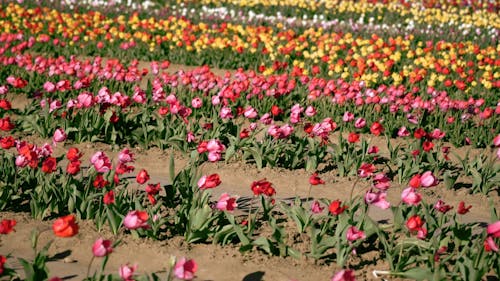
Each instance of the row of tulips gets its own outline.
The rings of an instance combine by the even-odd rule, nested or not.
[[[485,100],[450,100],[444,91],[427,101],[397,88],[366,89],[362,84],[302,77],[271,76],[267,77],[241,72],[223,78],[215,75],[205,67],[188,72],[180,71],[176,74],[160,71],[159,63],[151,63],[151,72],[157,75],[144,91],[137,85],[146,69],[139,70],[136,62],[127,67],[112,59],[102,66],[101,59],[81,61],[74,58],[68,61],[61,58],[56,60],[39,56],[33,59],[30,55],[11,60],[7,56],[3,61],[17,66],[5,69],[5,74],[21,71],[18,66],[37,74],[28,81],[20,77],[8,76],[1,92],[6,97],[22,93],[35,93],[38,101],[21,110],[12,108],[7,98],[2,99],[0,128],[4,131],[35,133],[43,137],[53,136],[54,141],[68,138],[74,141],[101,141],[116,144],[140,145],[147,148],[153,145],[163,148],[173,147],[187,153],[195,149],[200,153],[207,152],[208,161],[218,161],[224,156],[226,161],[236,158],[254,162],[258,168],[280,166],[293,169],[303,167],[311,171],[317,169],[319,164],[329,164],[337,170],[339,176],[352,175],[366,159],[374,159],[390,168],[391,177],[396,177],[400,183],[408,180],[413,174],[427,170],[433,170],[446,180],[448,188],[453,188],[459,176],[474,178],[472,191],[486,194],[498,187],[500,165],[489,155],[494,149],[485,151],[471,161],[468,157],[452,162],[449,156],[453,149],[442,141],[446,140],[458,145],[492,146],[491,140],[497,132],[499,108],[484,107]],[[369,145],[362,134],[370,134],[374,137],[386,136],[389,153],[380,158],[378,147]],[[405,144],[391,147],[391,137],[408,140]],[[295,81],[302,81],[310,92],[307,99]],[[209,139],[217,139],[215,149],[206,149]],[[108,86],[99,88],[101,82],[96,79],[113,81]],[[4,137],[2,143],[13,143],[12,138]],[[45,80],[46,71],[53,82]],[[459,109],[466,109],[471,113],[463,114]],[[312,91],[322,96],[314,97]],[[69,76],[69,79],[55,79]],[[436,110],[436,103],[442,111]],[[341,132],[335,137],[336,130]]]
[[[174,174],[173,157],[170,164],[170,184],[153,183],[146,170],[142,169],[135,175],[136,189],[126,188],[131,182],[122,176],[133,171],[134,154],[128,149],[124,149],[118,154],[115,165],[104,152],[99,151],[90,157],[89,168],[73,170],[71,165],[81,165],[82,156],[76,148],[70,148],[65,155],[53,157],[50,144],[39,146],[16,140],[16,149],[1,150],[3,184],[1,197],[6,209],[22,208],[27,201],[33,215],[39,217],[67,215],[54,221],[53,228],[55,236],[68,237],[78,234],[77,219],[92,219],[99,230],[106,226],[114,233],[129,232],[134,236],[167,239],[175,235],[182,235],[188,243],[210,242],[222,244],[237,243],[242,251],[257,249],[271,255],[333,260],[344,270],[337,274],[355,275],[352,269],[362,268],[354,259],[359,253],[374,252],[381,256],[390,267],[386,270],[373,273],[423,280],[427,279],[479,280],[488,274],[498,274],[500,223],[496,209],[491,201],[491,223],[479,232],[480,223],[463,223],[460,217],[473,207],[462,202],[455,209],[441,200],[431,203],[422,201],[421,190],[434,188],[438,183],[436,176],[430,171],[414,175],[401,194],[401,203],[392,206],[385,198],[390,190],[390,182],[383,170],[370,163],[363,163],[356,173],[357,179],[351,188],[351,198],[345,201],[322,198],[306,202],[299,198],[289,201],[277,198],[280,189],[265,179],[254,181],[250,187],[254,195],[246,209],[238,209],[242,201],[237,196],[224,193],[214,202],[210,192],[223,182],[218,174],[200,175],[196,168],[204,161],[197,152],[191,156],[190,163],[178,173]],[[391,224],[378,223],[366,214],[370,208],[390,209],[394,218]],[[47,248],[43,248],[33,262],[23,261],[25,265],[46,272],[45,261]],[[180,278],[178,266],[174,266],[174,273],[179,279],[190,280],[197,269],[194,263],[184,267]],[[93,250],[95,256],[105,256],[110,253],[111,242],[98,240]],[[131,280],[135,267],[120,268],[121,280]],[[0,233],[9,233],[15,225],[15,221],[3,220],[0,229]],[[315,172],[309,179],[310,186],[326,183]],[[104,275],[95,275],[88,280],[111,280]],[[297,243],[306,245],[305,251],[296,250]],[[63,157],[69,161],[65,170],[61,164]],[[15,276],[15,272],[4,270],[5,275]],[[209,144],[205,148],[210,151],[216,143]],[[353,196],[354,191],[365,194]],[[289,222],[296,227],[290,229]],[[182,258],[179,262],[188,262]],[[244,211],[238,215],[237,210]]]
[[[187,17],[195,22],[214,23],[238,23],[248,25],[263,25],[276,26],[297,31],[301,31],[311,28],[321,28],[326,31],[338,33],[345,32],[356,33],[368,38],[373,32],[383,38],[396,34],[406,37],[412,34],[418,38],[427,38],[427,40],[438,41],[442,38],[444,34],[448,34],[448,40],[453,40],[457,42],[471,40],[483,46],[494,42],[498,36],[498,29],[490,26],[481,28],[468,24],[463,24],[455,26],[449,22],[433,25],[408,18],[404,20],[400,19],[396,20],[385,15],[381,17],[379,13],[358,15],[337,15],[329,20],[330,16],[314,14],[311,18],[307,16],[294,15],[286,16],[279,10],[271,15],[267,9],[258,14],[251,10],[240,10],[239,7],[230,6],[213,7],[204,5],[200,6],[186,5],[182,3],[178,6],[174,5],[169,7],[168,12],[177,17]]]
[[[177,260],[173,255],[167,265],[168,270],[166,274],[135,275],[138,265],[123,264],[118,270],[118,274],[106,274],[105,271],[107,262],[112,252],[119,244],[108,239],[98,238],[93,244],[91,250],[93,256],[89,265],[89,269],[95,259],[102,259],[100,271],[96,271],[91,275],[89,270],[86,277],[81,280],[94,281],[108,280],[106,281],[119,280],[129,281],[136,280],[160,280],[171,281],[175,278],[178,280],[192,280],[195,276],[198,266],[194,260],[183,257]],[[19,273],[5,265],[13,257],[0,255],[0,277],[4,280],[38,280],[61,281],[64,279],[50,274],[46,264],[49,258],[48,253],[49,248],[53,242],[53,239],[41,249],[38,249],[38,242],[40,235],[44,233],[35,228],[32,232],[31,243],[36,256],[32,261],[21,258],[17,258],[23,266],[24,272],[24,279],[21,279]],[[74,215],[71,214],[55,219],[52,225],[52,231],[54,236],[62,238],[72,237],[78,235],[79,231],[79,226]],[[0,235],[6,235],[14,231],[17,221],[10,219],[3,219],[0,223]]]
[[[423,86],[454,90],[479,96],[498,88],[500,81],[497,74],[498,62],[495,42],[482,46],[468,41],[462,42],[432,41],[399,34],[385,39],[374,33],[363,37],[347,32],[328,32],[320,28],[312,28],[299,32],[291,30],[279,30],[264,26],[245,26],[225,22],[218,24],[195,23],[185,18],[170,17],[166,19],[142,18],[135,14],[127,18],[123,16],[112,17],[92,11],[82,14],[67,14],[46,7],[29,9],[13,4],[4,7],[3,17],[5,24],[2,30],[5,36],[23,34],[24,38],[33,37],[30,50],[41,52],[54,52],[67,55],[76,53],[107,56],[113,54],[131,59],[137,57],[152,60],[163,58],[183,64],[206,64],[233,69],[239,67],[258,70],[266,74],[283,72],[292,73],[296,72],[365,82],[369,87],[384,84]],[[6,49],[16,53],[28,48],[27,43],[7,45]]]

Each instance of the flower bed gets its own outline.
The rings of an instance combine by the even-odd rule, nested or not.
[[[387,265],[387,269],[372,274],[421,280],[454,279],[478,280],[487,275],[500,275],[498,245],[499,239],[498,195],[500,183],[500,119],[498,42],[486,40],[482,33],[498,36],[498,16],[488,2],[465,8],[433,6],[425,0],[419,14],[414,6],[395,3],[362,3],[345,12],[342,7],[352,4],[343,1],[335,8],[305,6],[293,1],[284,6],[272,5],[270,11],[284,16],[278,20],[265,13],[256,21],[240,22],[217,15],[211,2],[185,3],[191,19],[173,16],[183,12],[172,7],[152,16],[125,7],[122,14],[103,8],[82,7],[70,14],[67,6],[28,7],[34,3],[2,4],[0,11],[0,134],[0,210],[27,210],[36,219],[53,219],[52,232],[57,237],[70,237],[79,233],[79,221],[91,220],[97,230],[165,241],[180,236],[188,243],[236,244],[241,252],[257,250],[276,257],[308,258],[327,263],[335,263],[339,270],[331,280],[352,280],[363,263],[354,261],[362,253],[371,253]],[[214,192],[224,179],[217,173],[201,174],[204,163],[246,163],[258,170],[282,168],[293,171],[306,171],[310,176],[304,183],[309,187],[308,196],[284,199],[270,178],[255,178],[247,188],[253,196],[241,199],[237,194]],[[490,218],[485,222],[464,222],[459,218],[472,209],[463,200],[455,207],[438,198],[422,199],[434,189],[454,190],[466,185],[468,193],[489,197]],[[167,180],[155,181],[144,168],[134,166],[134,149],[172,149],[188,160],[179,170],[172,155]],[[198,267],[195,261],[180,257],[171,261],[166,275],[134,276],[135,266],[125,265],[120,268],[120,279],[144,278],[193,279]],[[36,242],[40,234],[34,233],[35,260],[20,259],[27,279],[43,280],[49,277],[46,266],[48,246],[37,252]],[[312,187],[324,185],[328,176],[351,179],[343,198],[310,197]],[[109,255],[118,244],[106,239],[98,239],[92,248],[94,257],[103,257],[102,270],[87,274],[87,280],[113,280],[104,269]],[[320,27],[315,22],[342,21],[360,13],[376,19],[350,26],[349,33]],[[439,23],[448,17],[476,28],[476,36],[464,32],[452,41],[438,33],[455,28]],[[426,31],[414,36],[395,24],[398,18],[439,27],[427,38]],[[119,155],[111,159],[110,151],[96,150],[84,160],[76,144],[101,142],[112,145]],[[324,20],[303,21],[299,26],[292,24],[290,9],[297,4],[304,19],[313,11],[322,8]],[[169,62],[230,68],[224,75],[215,75],[208,66],[172,70]],[[0,274],[15,279],[20,275],[5,264],[5,257],[0,255]],[[16,226],[15,220],[1,219],[0,234],[9,234]],[[389,221],[376,221],[368,211],[379,208],[389,213]],[[398,203],[387,200],[392,186],[402,187]],[[254,11],[229,1],[225,5],[247,16]],[[393,24],[391,35],[378,34],[386,22]],[[258,3],[251,8],[263,13],[268,4]],[[33,143],[27,138],[51,139],[51,143]],[[488,25],[476,19],[479,15],[490,19]],[[197,8],[209,12],[195,18]],[[13,101],[21,99],[28,101],[23,106]],[[474,11],[470,17],[458,11]],[[467,153],[457,153],[465,145]]]

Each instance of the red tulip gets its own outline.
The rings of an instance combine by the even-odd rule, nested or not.
[[[75,216],[72,214],[65,216],[59,218],[55,220],[52,226],[53,231],[56,236],[61,237],[71,237],[77,234],[79,229],[77,222],[76,224]]]
[[[221,184],[221,182],[220,178],[218,174],[210,174],[212,175],[204,176],[203,176],[199,179],[197,184],[200,189],[207,189],[214,188]]]
[[[465,203],[464,201],[460,201],[457,210],[458,215],[459,214],[465,214],[469,212],[469,211],[472,207],[472,205],[466,206],[465,207]]]
[[[312,185],[314,185],[325,184],[324,180],[323,180],[319,177],[318,177],[317,173],[313,173],[310,177],[309,179],[309,183]]]
[[[370,131],[373,135],[378,136],[384,132],[385,130],[383,126],[378,122],[375,122],[371,125],[370,130]]]
[[[14,220],[5,219],[0,222],[0,234],[8,234],[13,231],[14,231],[14,226],[16,225],[16,221]]]
[[[136,179],[137,183],[142,184],[146,183],[150,178],[149,175],[145,169],[141,169],[143,170],[140,170],[136,177]]]
[[[347,206],[341,206],[341,203],[343,203],[339,200],[335,200],[331,202],[329,206],[329,212],[333,215],[339,215],[345,211],[346,208],[347,210]]]
[[[42,164],[42,171],[46,173],[51,173],[57,170],[57,163],[56,158],[52,157],[49,157],[45,159]]]
[[[406,223],[407,228],[412,232],[417,231],[421,229],[423,225],[423,222],[420,216],[416,215],[414,215],[408,219]]]

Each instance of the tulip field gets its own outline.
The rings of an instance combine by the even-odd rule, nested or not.
[[[166,0],[60,0],[0,1],[0,280],[284,280],[500,280],[500,4],[494,0],[284,0]]]

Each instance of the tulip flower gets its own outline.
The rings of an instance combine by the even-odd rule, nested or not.
[[[330,281],[355,281],[355,274],[353,270],[352,270],[345,269],[338,272],[332,277]]]
[[[53,137],[53,141],[54,143],[61,142],[65,141],[67,137],[67,136],[64,130],[60,128],[58,128],[54,133]]]
[[[317,173],[313,173],[310,177],[309,179],[309,183],[312,185],[326,184],[325,183],[325,181],[320,178]]]
[[[112,246],[112,242],[109,240],[105,240],[101,238],[98,238],[94,243],[92,247],[92,251],[94,256],[97,257],[102,257],[106,256],[110,253],[111,253],[113,249]]]
[[[422,199],[420,194],[415,191],[415,188],[411,187],[408,187],[402,191],[401,197],[403,202],[409,205],[415,205],[415,206],[419,204],[421,200]]]
[[[73,214],[69,214],[71,215],[64,216],[59,218],[55,220],[52,226],[53,231],[56,236],[61,237],[71,237],[77,234],[79,229],[79,227]]]
[[[183,258],[179,259],[175,265],[174,268],[174,275],[178,278],[182,280],[192,280],[194,277],[197,270],[197,266],[196,262],[192,259],[187,260],[187,259],[183,257]]]
[[[94,154],[91,158],[91,162],[93,165],[96,171],[100,173],[104,173],[108,172],[111,168],[111,163],[109,159],[104,152],[100,151]]]
[[[373,205],[378,207],[382,209],[387,209],[390,207],[390,203],[386,200],[387,193],[384,191],[372,192],[372,189],[365,194],[365,203]]]
[[[149,228],[148,221],[149,216],[148,216],[147,212],[134,210],[135,211],[130,211],[125,217],[123,221],[123,225],[128,229]]]
[[[231,196],[227,193],[222,193],[216,205],[216,207],[218,210],[225,211],[233,211],[238,205],[236,202],[237,198],[235,197],[229,197]]]
[[[142,184],[146,183],[150,178],[149,175],[145,169],[141,169],[137,175],[136,178],[137,183]]]
[[[346,234],[347,240],[351,242],[360,239],[365,239],[366,237],[365,233],[354,226],[350,226],[347,231]]]
[[[437,185],[438,182],[436,177],[435,177],[431,171],[427,171],[423,173],[420,178],[420,182],[422,187],[431,187]]]
[[[16,225],[16,221],[14,220],[6,219],[2,219],[4,220],[0,221],[0,234],[8,234],[13,231],[14,231],[14,226]]]
[[[329,212],[333,215],[339,215],[344,212],[347,207],[346,205],[342,206],[341,205],[342,202],[339,200],[335,200],[331,202],[329,206]]]
[[[119,271],[119,276],[125,281],[132,281],[134,280],[133,277],[135,270],[136,272],[137,266],[138,265],[129,266],[131,265],[128,264],[120,266]]]
[[[500,220],[496,222],[488,225],[487,230],[488,235],[489,235],[495,238],[499,238],[500,236]]]

